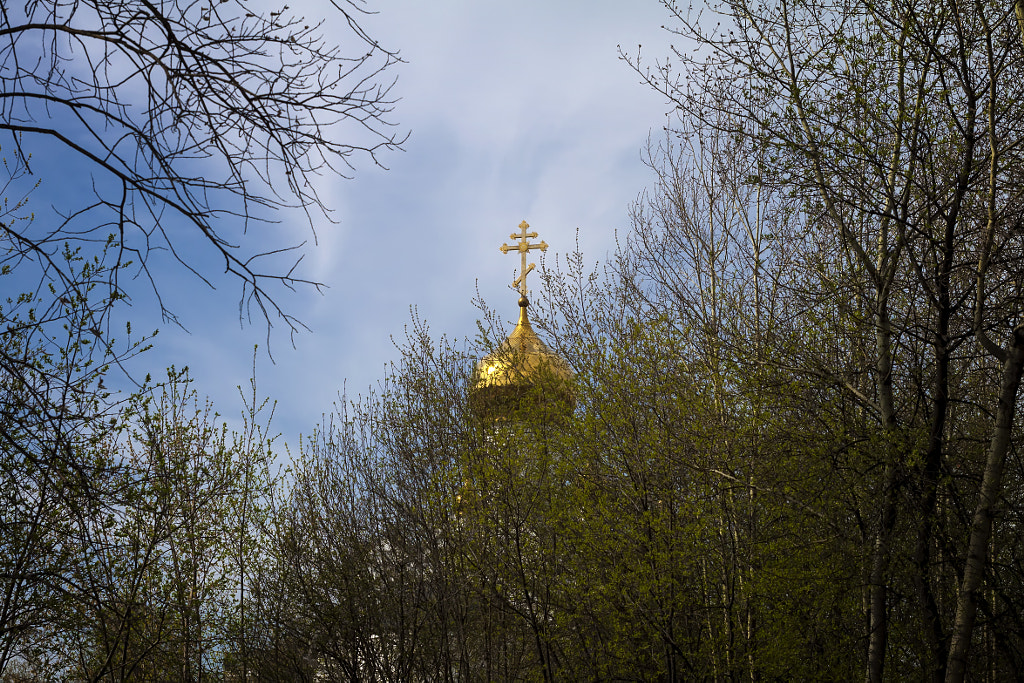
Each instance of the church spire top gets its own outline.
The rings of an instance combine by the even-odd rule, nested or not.
[[[529,225],[524,219],[519,225],[520,233],[512,233],[509,237],[513,240],[518,240],[518,243],[512,245],[504,244],[499,248],[505,255],[512,251],[516,251],[521,254],[522,263],[519,277],[513,281],[513,287],[519,288],[522,299],[527,297],[526,275],[536,267],[535,263],[527,264],[527,256],[529,251],[539,249],[543,252],[548,248],[548,244],[544,241],[532,244],[528,240],[538,238],[538,232],[528,232]]]
[[[558,415],[571,413],[575,400],[573,385],[573,371],[567,362],[547,347],[532,328],[527,313],[528,306],[526,276],[537,266],[533,263],[527,264],[527,255],[532,250],[546,251],[547,242],[531,243],[538,236],[536,232],[528,232],[530,225],[524,221],[519,224],[520,232],[511,234],[514,244],[504,244],[499,248],[503,253],[518,252],[522,259],[522,266],[513,286],[519,289],[519,321],[512,333],[493,351],[479,361],[473,374],[469,397],[472,410],[479,415],[493,419],[532,419],[549,413],[549,407],[553,407]]]

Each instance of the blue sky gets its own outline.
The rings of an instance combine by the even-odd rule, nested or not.
[[[446,0],[382,0],[371,4],[379,13],[365,19],[364,29],[406,61],[395,69],[397,105],[391,117],[401,131],[411,132],[404,151],[382,156],[388,171],[359,162],[354,180],[320,176],[319,189],[338,222],[316,221],[317,242],[303,262],[307,275],[328,285],[322,296],[310,290],[282,296],[282,302],[311,329],[291,339],[279,327],[272,332],[273,363],[267,356],[264,325],[239,323],[237,282],[214,278],[214,291],[180,268],[161,270],[163,293],[188,332],[160,323],[144,296],[138,297],[130,314],[136,328],[162,328],[154,349],[146,354],[141,365],[157,376],[166,365],[190,366],[199,392],[211,397],[217,410],[230,418],[241,410],[235,387],[249,383],[253,344],[261,344],[256,375],[260,391],[277,401],[275,425],[289,445],[296,446],[299,432],[309,433],[346,385],[350,396],[364,392],[384,376],[386,364],[398,356],[390,337],[401,337],[413,306],[435,334],[463,339],[475,335],[478,312],[472,303],[476,290],[513,325],[517,295],[509,289],[520,260],[497,249],[525,218],[550,246],[547,259],[574,249],[577,231],[587,260],[602,260],[614,247],[615,233],[627,230],[629,205],[653,179],[641,158],[648,136],[659,138],[669,106],[618,58],[618,46],[634,53],[639,45],[650,58],[667,55],[670,37],[660,28],[668,16],[657,0],[526,0],[517,3]],[[327,2],[306,2],[301,12],[310,17],[331,11]],[[281,216],[285,227],[305,239],[303,218]],[[51,181],[41,194],[51,197],[56,187]]]

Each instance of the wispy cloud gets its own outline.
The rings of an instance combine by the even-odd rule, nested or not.
[[[668,48],[660,29],[663,11],[654,1],[474,3],[451,0],[395,0],[378,3],[379,13],[366,19],[365,28],[386,46],[398,48],[406,62],[398,70],[396,121],[412,134],[405,151],[383,157],[388,172],[362,164],[354,180],[321,177],[320,193],[333,208],[335,222],[316,220],[317,244],[304,261],[306,275],[330,285],[322,297],[307,291],[284,299],[313,332],[299,336],[293,349],[285,334],[273,335],[274,364],[258,357],[260,388],[278,401],[277,426],[291,444],[313,427],[347,380],[350,394],[362,392],[381,377],[386,363],[397,356],[389,336],[400,335],[414,305],[435,331],[462,338],[475,334],[474,286],[511,320],[516,313],[515,296],[507,289],[519,261],[497,251],[522,219],[528,220],[557,253],[573,250],[578,228],[585,251],[596,260],[613,248],[614,231],[627,226],[628,206],[650,179],[640,154],[651,129],[660,130],[666,105],[617,59],[616,45]],[[237,413],[237,384],[246,385],[252,365],[251,345],[265,341],[262,326],[239,326],[236,291],[210,293],[188,276],[174,292],[191,335],[168,328],[145,363],[151,367],[191,365],[201,393],[210,394],[221,413]],[[299,224],[276,229],[303,234]]]

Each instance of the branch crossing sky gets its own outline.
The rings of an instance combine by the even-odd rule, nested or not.
[[[368,5],[378,12],[362,22],[369,34],[406,60],[391,74],[399,78],[393,92],[399,99],[392,116],[397,133],[411,132],[405,151],[382,156],[387,171],[358,160],[354,180],[321,177],[319,191],[334,211],[335,225],[325,220],[316,224],[316,247],[302,218],[295,218],[297,240],[309,239],[304,272],[329,286],[321,296],[308,289],[281,296],[288,309],[312,329],[291,341],[279,325],[271,334],[272,363],[266,354],[266,330],[260,321],[239,325],[237,283],[214,280],[214,291],[179,266],[165,278],[161,294],[189,332],[147,318],[150,306],[140,297],[129,312],[134,329],[162,328],[155,347],[139,363],[157,378],[168,365],[190,366],[199,394],[209,396],[217,410],[231,420],[242,409],[236,386],[247,386],[252,371],[254,343],[262,347],[256,358],[258,390],[278,402],[274,424],[290,447],[297,446],[299,432],[309,434],[345,387],[352,398],[383,378],[386,364],[399,356],[390,337],[402,338],[414,306],[436,336],[474,337],[479,311],[471,304],[477,292],[507,319],[509,332],[518,313],[518,293],[510,288],[521,260],[506,258],[498,248],[524,219],[549,245],[546,261],[575,249],[577,229],[584,256],[593,264],[614,250],[615,233],[628,229],[629,206],[654,178],[642,161],[647,139],[659,142],[669,105],[618,58],[618,46],[634,55],[641,44],[646,61],[667,55],[671,37],[661,28],[668,14],[657,0],[522,0],[515,3],[461,0],[374,0]],[[305,1],[299,11],[311,19],[331,12],[329,1]],[[531,293],[540,282],[531,276]]]

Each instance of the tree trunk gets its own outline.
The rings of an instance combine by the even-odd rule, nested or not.
[[[899,483],[899,452],[892,450],[892,438],[898,426],[895,410],[892,376],[893,365],[891,348],[892,340],[891,329],[886,298],[877,302],[876,325],[876,337],[877,355],[876,368],[879,379],[879,407],[889,450],[885,455],[887,462],[885,473],[881,517],[873,548],[872,567],[869,589],[868,650],[866,673],[866,683],[882,683],[888,636],[887,589],[887,572],[889,564],[891,535],[895,525],[897,513],[897,495]]]
[[[1004,363],[997,414],[977,507],[973,519],[962,586],[958,596],[952,641],[948,655],[946,683],[962,683],[966,674],[967,656],[971,642],[979,595],[988,559],[994,509],[1000,494],[1002,473],[1010,443],[1018,390],[1024,365],[1024,326],[1018,326],[1013,332],[1013,342]]]

